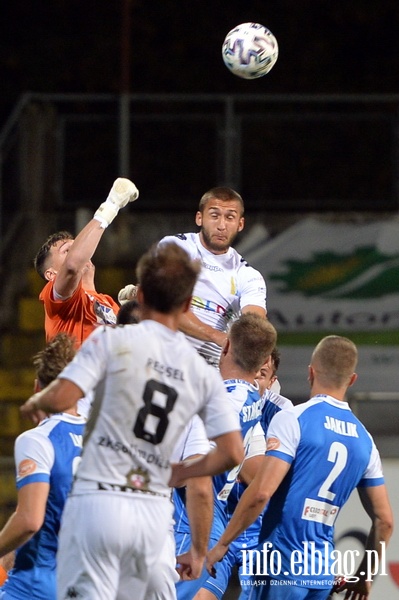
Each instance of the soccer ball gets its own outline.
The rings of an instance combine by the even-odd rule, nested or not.
[[[251,79],[262,77],[270,71],[276,62],[278,57],[278,44],[276,39],[269,29],[262,25],[257,23],[243,23],[231,30],[227,35],[223,43],[222,50],[222,54],[223,60],[228,69],[234,74],[242,78]]]

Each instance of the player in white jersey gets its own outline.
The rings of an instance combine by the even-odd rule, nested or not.
[[[87,427],[83,454],[71,495],[67,502],[60,534],[58,593],[59,600],[74,597],[90,600],[130,600],[133,593],[135,600],[144,598],[150,577],[167,534],[172,515],[169,482],[173,485],[172,473],[190,472],[184,463],[171,466],[170,459],[176,441],[193,415],[199,413],[205,424],[208,437],[215,440],[215,449],[196,462],[196,476],[211,475],[239,463],[243,458],[242,440],[237,419],[229,404],[220,374],[207,365],[177,329],[181,314],[189,307],[193,288],[200,266],[174,243],[160,248],[153,248],[140,259],[137,269],[142,320],[138,325],[116,328],[102,327],[90,335],[73,361],[47,389],[31,398],[24,406],[24,411],[32,415],[38,409],[54,411],[69,404],[71,399],[95,387],[95,397]]]
[[[211,529],[213,513],[212,477],[202,477],[190,478],[184,487],[173,491],[173,499],[175,507],[174,514],[177,519],[176,527],[185,543],[188,538],[189,551],[184,564],[179,564],[179,572],[182,579],[189,580],[198,577],[201,572],[208,547],[209,535]],[[174,520],[159,557],[156,570],[152,573],[144,600],[169,600],[174,594],[174,586],[179,579],[179,575],[176,569],[176,547],[174,533]],[[171,458],[171,462],[197,458],[210,451],[211,446],[206,434],[203,422],[197,414],[188,422],[175,447]],[[137,301],[134,299],[123,302],[117,316],[117,324],[137,324],[140,320],[140,307]],[[180,505],[184,497],[184,511],[180,510]]]
[[[277,414],[270,423],[267,439],[267,451],[262,467],[244,493],[228,526],[215,547],[209,552],[207,562],[209,570],[226,552],[230,544],[259,514],[270,499],[270,502],[264,515],[257,553],[248,558],[248,569],[253,569],[251,599],[281,600],[288,597],[293,600],[324,600],[328,597],[334,581],[333,563],[336,558],[333,553],[334,522],[353,489],[357,488],[364,507],[371,519],[372,523],[366,551],[373,551],[370,556],[366,552],[354,576],[344,587],[346,599],[361,600],[368,598],[372,581],[383,547],[390,540],[393,519],[378,452],[370,435],[351,411],[345,399],[346,389],[356,381],[357,348],[349,339],[338,336],[327,336],[315,347],[309,368],[312,398],[307,402]]]
[[[0,590],[0,599],[5,600],[30,600],[34,598],[40,600],[56,600],[56,557],[60,520],[66,498],[71,488],[73,473],[80,459],[85,419],[77,414],[76,405],[63,413],[54,415],[44,421],[37,427],[24,432],[16,439],[14,452],[17,474],[16,478],[18,494],[18,502],[17,509],[0,532],[0,556],[18,547],[14,567],[8,574],[8,579]],[[72,358],[75,352],[73,340],[67,334],[58,334],[45,348],[34,357],[38,389],[50,382]]]
[[[201,198],[195,220],[200,229],[199,233],[187,233],[164,237],[159,243],[176,242],[193,258],[201,261],[202,268],[195,286],[190,310],[182,317],[180,328],[188,337],[189,341],[210,364],[217,367],[222,347],[226,340],[228,327],[241,313],[253,312],[266,317],[266,286],[263,276],[248,264],[238,252],[231,246],[236,236],[244,227],[244,206],[242,198],[236,191],[226,187],[216,187],[205,193]],[[131,284],[119,293],[118,299],[123,301],[135,289]]]

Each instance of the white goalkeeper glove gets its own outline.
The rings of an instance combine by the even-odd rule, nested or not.
[[[118,302],[122,305],[131,300],[135,299],[137,295],[138,286],[137,286],[133,284],[128,284],[128,285],[121,289],[118,294]]]
[[[93,218],[99,221],[101,225],[101,227],[105,229],[113,220],[116,216],[121,208],[134,201],[138,198],[139,194],[138,190],[134,183],[128,179],[124,178],[117,178],[114,183],[105,202],[102,203],[95,213]]]

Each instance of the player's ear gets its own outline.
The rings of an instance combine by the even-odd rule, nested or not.
[[[311,386],[313,385],[314,379],[314,370],[312,366],[310,364],[308,367],[308,380]]]
[[[353,373],[350,378],[349,384],[348,387],[352,386],[356,381],[358,376],[357,375],[356,373]]]
[[[184,313],[188,312],[191,306],[192,296],[190,296],[183,304],[183,313]]]
[[[245,222],[244,217],[241,217],[239,221],[238,230],[238,232],[242,231],[244,228]]]
[[[48,281],[53,281],[57,273],[52,267],[49,267],[49,268],[45,270],[44,275],[45,279]]]
[[[135,298],[140,306],[141,305],[144,303],[144,297],[141,286],[139,285],[137,285],[136,297]]]
[[[202,213],[199,211],[198,210],[196,214],[195,221],[196,225],[200,227],[202,226]]]
[[[227,337],[225,342],[222,348],[222,354],[227,355],[228,351],[229,353],[230,345],[231,345],[230,342],[229,337]]]

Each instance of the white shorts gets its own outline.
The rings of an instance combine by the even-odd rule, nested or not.
[[[134,495],[104,491],[69,496],[64,510],[59,538],[59,547],[57,557],[57,599],[62,600],[75,597],[90,600],[144,600],[149,580],[156,569],[159,556],[168,533],[173,511],[173,506],[169,498],[141,494]]]
[[[179,579],[179,575],[176,570],[176,554],[174,534],[173,530],[169,530],[168,534],[157,562],[155,570],[151,575],[149,584],[145,596],[145,600],[171,600],[176,598],[176,589],[175,585]]]

